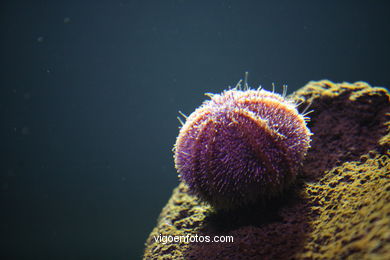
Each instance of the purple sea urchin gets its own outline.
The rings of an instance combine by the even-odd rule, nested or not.
[[[249,89],[245,79],[244,90],[241,90],[239,85],[235,88],[216,95],[210,95],[211,99],[206,101],[187,118],[181,129],[176,141],[174,152],[175,165],[180,177],[189,187],[190,191],[217,208],[231,208],[269,198],[279,193],[289,185],[295,178],[300,165],[310,145],[310,131],[306,126],[305,117],[298,112],[294,103],[278,94],[260,89],[256,90]]]

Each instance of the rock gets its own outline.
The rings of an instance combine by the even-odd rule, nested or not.
[[[308,126],[314,134],[312,144],[298,179],[286,193],[265,205],[261,204],[232,211],[217,211],[194,196],[190,195],[186,186],[182,183],[175,189],[171,198],[161,213],[156,226],[147,240],[144,259],[341,259],[348,258],[359,259],[390,259],[390,97],[386,89],[371,86],[363,82],[336,84],[326,80],[317,82],[311,82],[289,97],[302,103],[301,108],[310,103],[313,111]],[[203,243],[186,241],[185,236],[193,238],[203,236],[209,236],[211,240],[216,236],[233,236],[233,242],[215,242]],[[156,241],[156,238],[167,238],[177,236],[181,241],[164,243]]]

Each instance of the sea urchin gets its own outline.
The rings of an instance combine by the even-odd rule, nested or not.
[[[174,148],[175,165],[181,179],[188,185],[191,192],[218,208],[232,208],[267,199],[283,191],[295,178],[304,157],[310,145],[310,132],[306,125],[306,117],[298,112],[295,103],[278,94],[261,89],[255,90],[249,89],[245,79],[244,90],[240,86],[240,81],[235,88],[216,95],[209,95],[212,99],[206,101],[187,118],[181,129]]]

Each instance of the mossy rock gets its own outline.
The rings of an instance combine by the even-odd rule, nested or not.
[[[280,197],[266,203],[231,211],[216,211],[210,206],[189,193],[186,186],[182,183],[175,189],[171,198],[160,215],[158,222],[146,242],[144,259],[346,259],[390,259],[390,97],[386,89],[371,86],[363,82],[334,84],[328,80],[309,83],[289,97],[302,103],[301,108],[310,103],[313,110],[308,126],[314,134],[311,146],[298,179],[290,189]],[[154,239],[160,235],[165,236],[233,236],[234,243],[189,243],[185,241],[163,244]]]

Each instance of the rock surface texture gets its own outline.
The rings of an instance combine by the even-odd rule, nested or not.
[[[308,126],[313,133],[311,146],[299,176],[292,188],[275,200],[270,201],[267,205],[261,204],[232,211],[217,211],[194,196],[190,195],[186,186],[182,183],[175,189],[171,198],[160,215],[158,222],[146,242],[144,259],[347,259],[390,259],[390,97],[386,89],[373,87],[363,82],[335,84],[329,81],[311,82],[289,97],[298,102],[303,102],[302,107],[311,102],[313,111]],[[234,242],[226,243],[173,242],[164,244],[155,240],[159,235],[164,236],[233,236]]]

